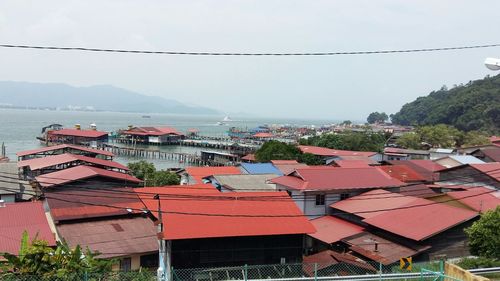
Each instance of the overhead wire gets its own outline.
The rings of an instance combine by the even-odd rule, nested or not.
[[[409,53],[431,52],[461,50],[499,47],[500,43],[494,43],[492,44],[483,44],[460,46],[443,47],[423,48],[401,49],[384,50],[362,51],[345,51],[323,52],[250,52],[211,52],[167,51],[139,50],[125,49],[100,48],[78,47],[49,46],[20,44],[0,44],[1,48],[29,49],[42,50],[72,51],[89,52],[120,53],[143,54],[166,55],[204,56],[326,56],[349,55],[367,55],[386,54]]]

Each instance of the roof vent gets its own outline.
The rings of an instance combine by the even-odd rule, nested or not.
[[[6,207],[5,201],[4,200],[0,200],[0,208]]]

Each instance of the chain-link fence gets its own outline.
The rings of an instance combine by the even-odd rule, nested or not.
[[[349,280],[345,277],[363,276],[367,280],[416,280],[429,281],[433,280],[450,281],[443,276],[443,264],[439,262],[413,263],[411,268],[406,267],[402,269],[399,263],[389,264],[383,264],[375,262],[351,261],[352,262],[324,263],[305,263],[262,265],[249,265],[232,267],[172,269],[171,281],[211,281],[234,280],[274,280],[281,279],[296,280],[300,279],[307,280]],[[0,275],[0,280],[5,281],[120,281],[151,281],[156,280],[156,271],[145,271],[127,272],[94,273],[68,274],[61,276],[42,276],[8,273]]]

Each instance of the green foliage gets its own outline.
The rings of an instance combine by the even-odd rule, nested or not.
[[[271,141],[264,143],[260,149],[256,151],[255,155],[257,162],[268,162],[271,160],[298,160],[301,152],[296,146],[277,141]]]
[[[486,77],[483,79],[470,82],[466,85],[460,85],[449,90],[444,87],[438,91],[434,91],[425,97],[419,97],[415,101],[405,104],[398,113],[391,116],[392,122],[396,124],[407,125],[429,125],[444,124],[451,125],[463,131],[471,131],[476,130],[487,131],[494,134],[500,132],[500,75],[492,77]]]
[[[32,274],[40,277],[49,278],[55,277],[60,278],[64,278],[73,275],[77,275],[85,273],[102,273],[110,271],[114,261],[108,260],[97,259],[99,253],[88,250],[84,251],[78,245],[72,250],[65,241],[61,242],[57,242],[56,248],[49,247],[47,242],[36,237],[30,242],[28,234],[25,230],[22,236],[20,250],[18,255],[7,253],[0,253],[6,260],[3,266],[4,267],[0,272],[9,272],[0,277],[5,278],[22,274]]]
[[[144,160],[139,161],[131,163],[128,163],[128,167],[131,171],[133,175],[139,179],[143,180],[147,178],[149,178],[155,173],[156,169],[153,163],[148,162]]]
[[[379,133],[375,133],[370,131],[360,132],[355,132],[349,131],[338,134],[324,134],[319,136],[312,137],[306,140],[306,139],[301,140],[301,145],[308,145],[324,147],[334,149],[346,150],[361,151],[369,151],[378,152],[382,150],[387,139],[386,134]]]
[[[455,147],[470,146],[488,144],[489,140],[487,136],[478,131],[462,132],[453,127],[442,124],[431,126],[425,126],[417,127],[414,132],[404,134],[395,141],[399,146],[412,149],[422,149],[422,143],[426,143],[432,147],[453,148]]]
[[[347,126],[352,125],[352,121],[348,120],[344,120],[340,125],[342,125]]]
[[[129,163],[128,166],[134,176],[144,181],[144,186],[155,186],[172,185],[176,185],[180,184],[180,178],[177,174],[169,172],[162,170],[156,170],[156,167],[151,163],[143,160],[133,163]]]
[[[384,112],[371,112],[367,118],[367,122],[371,124],[378,123],[382,123],[388,120],[389,119],[388,115]]]
[[[308,165],[323,165],[325,164],[320,157],[317,156],[310,153],[304,153],[300,155],[299,156],[299,162],[304,163]]]
[[[500,260],[482,257],[477,257],[479,258],[465,258],[460,261],[457,265],[464,269],[486,268],[495,267],[500,267]]]
[[[491,210],[483,214],[479,220],[475,222],[470,228],[464,229],[469,238],[469,245],[471,253],[478,256],[500,260],[500,205],[495,210]]]

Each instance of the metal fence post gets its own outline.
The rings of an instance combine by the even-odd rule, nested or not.
[[[88,281],[88,275],[87,271],[84,271],[84,281]]]
[[[246,263],[244,266],[244,281],[247,281],[248,279],[248,266]]]
[[[382,272],[383,268],[382,267],[382,263],[379,262],[379,280],[382,281]]]
[[[317,263],[314,263],[314,280],[317,281],[318,274],[317,273],[318,268]]]
[[[444,280],[444,259],[441,259],[439,264],[440,270],[439,268],[440,272],[440,275],[439,280],[442,281]]]

